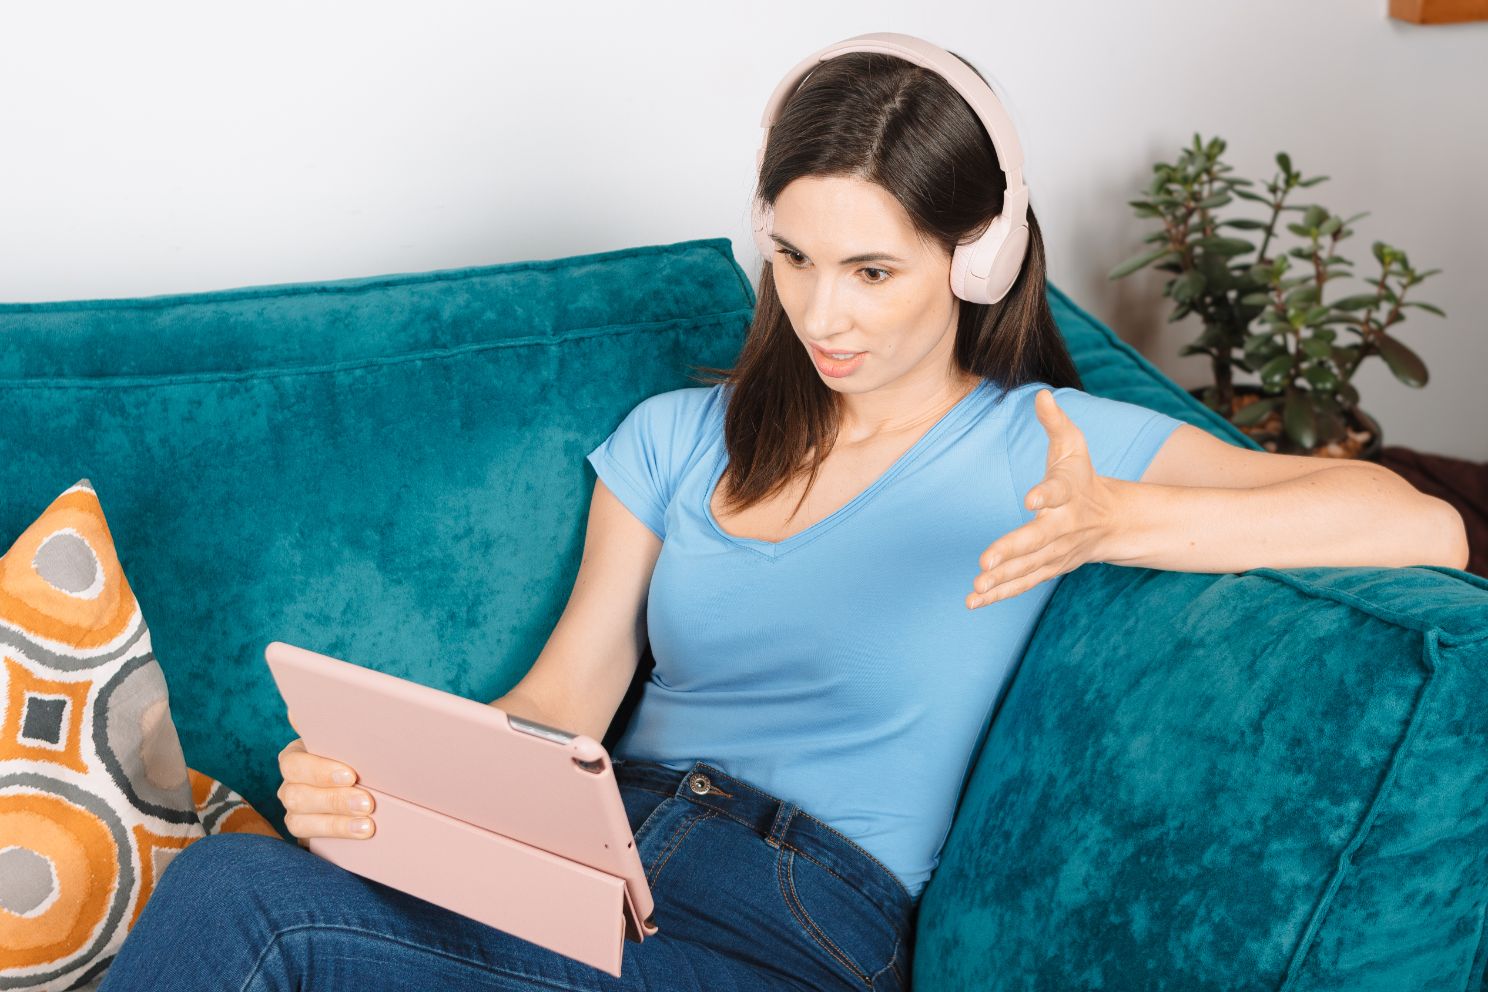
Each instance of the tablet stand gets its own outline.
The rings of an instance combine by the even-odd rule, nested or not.
[[[353,873],[406,892],[413,888],[436,895],[443,907],[619,977],[624,941],[658,932],[653,919],[639,920],[623,879],[362,785],[374,798],[375,834],[369,839],[311,837],[309,851]]]

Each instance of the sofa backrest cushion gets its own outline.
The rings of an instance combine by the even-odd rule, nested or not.
[[[583,457],[644,397],[691,384],[690,364],[728,365],[737,354],[754,307],[754,294],[724,237],[565,258],[444,271],[133,299],[0,305],[0,387],[7,421],[0,433],[0,547],[7,546],[65,487],[86,476],[107,509],[116,548],[150,627],[187,763],[234,786],[282,832],[277,753],[295,736],[262,655],[267,642],[282,640],[489,703],[529,670],[563,611],[577,569],[593,476]]]
[[[936,870],[919,907],[913,978],[915,989],[1135,988],[1154,989],[1481,989],[1484,979],[1484,914],[1488,890],[1488,581],[1451,568],[1306,568],[1213,574],[1089,564],[1066,576],[1050,600],[988,731]],[[1055,311],[1092,390],[1181,414],[1168,403],[1193,400],[1115,349],[1092,346],[1110,332],[1069,304]]]

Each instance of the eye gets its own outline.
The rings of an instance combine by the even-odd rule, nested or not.
[[[864,280],[871,285],[877,285],[888,281],[892,276],[888,271],[880,268],[865,267],[858,271],[864,273],[876,273],[877,277]],[[782,247],[777,249],[776,253],[786,257],[787,264],[794,268],[801,268],[803,263],[796,260],[804,258],[797,252]]]

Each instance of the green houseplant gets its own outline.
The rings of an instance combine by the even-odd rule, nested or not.
[[[1275,156],[1281,173],[1265,184],[1266,196],[1252,190],[1253,181],[1225,175],[1234,170],[1220,160],[1227,143],[1217,136],[1204,143],[1197,133],[1175,163],[1157,162],[1145,198],[1129,201],[1139,217],[1159,219],[1163,227],[1142,240],[1154,246],[1112,268],[1109,279],[1119,279],[1149,265],[1172,274],[1162,292],[1175,303],[1169,323],[1196,312],[1202,320],[1202,333],[1180,353],[1210,355],[1214,384],[1190,392],[1272,451],[1342,457],[1376,458],[1381,444],[1380,426],[1359,407],[1359,393],[1350,381],[1364,360],[1377,354],[1403,384],[1420,389],[1429,378],[1423,360],[1391,331],[1412,307],[1445,317],[1440,307],[1404,297],[1409,289],[1440,270],[1415,271],[1404,252],[1378,239],[1371,248],[1382,270],[1368,291],[1325,301],[1324,285],[1351,274],[1352,261],[1338,254],[1337,244],[1354,233],[1350,225],[1368,213],[1343,218],[1318,205],[1285,204],[1295,188],[1315,186],[1328,176],[1302,177],[1284,151]],[[1215,212],[1237,198],[1263,204],[1271,213],[1266,219],[1238,217],[1219,219]],[[1271,256],[1267,254],[1284,210],[1302,214],[1284,228],[1305,242]],[[1260,384],[1235,383],[1235,368],[1258,375]],[[1261,232],[1259,245],[1224,230]]]

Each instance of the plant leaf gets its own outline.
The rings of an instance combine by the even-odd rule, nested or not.
[[[1375,294],[1359,294],[1345,297],[1331,303],[1332,309],[1348,311],[1363,309],[1374,306],[1379,302]]]
[[[1428,380],[1428,373],[1423,361],[1408,346],[1388,334],[1382,332],[1373,340],[1380,354],[1397,378],[1407,385],[1417,388],[1424,386]]]
[[[1331,354],[1332,346],[1329,341],[1320,337],[1313,337],[1302,342],[1302,349],[1309,355],[1315,358],[1328,358]],[[1303,372],[1311,378],[1311,368]]]
[[[1172,298],[1180,302],[1187,303],[1193,301],[1205,290],[1205,280],[1203,274],[1196,270],[1190,270],[1173,281],[1171,292]]]
[[[1422,309],[1440,316],[1445,317],[1446,313],[1438,307],[1426,302],[1418,301],[1406,301],[1401,303],[1401,307],[1416,307]]]
[[[1283,421],[1286,432],[1302,449],[1311,449],[1316,442],[1316,428],[1314,412],[1309,394],[1305,391],[1298,389],[1291,389],[1287,391],[1283,415]]]
[[[1268,397],[1250,403],[1230,418],[1231,422],[1238,426],[1251,426],[1258,423],[1281,402],[1282,397]]]
[[[1265,382],[1279,381],[1282,376],[1289,373],[1293,359],[1289,353],[1284,353],[1267,362],[1261,369],[1259,374]]]
[[[1127,259],[1112,269],[1108,275],[1108,279],[1113,280],[1123,277],[1157,260],[1170,253],[1171,249],[1167,247],[1163,247],[1142,253]]]
[[[1293,289],[1285,295],[1284,302],[1289,309],[1304,304],[1316,303],[1318,295],[1318,288],[1315,283],[1309,282]]]

